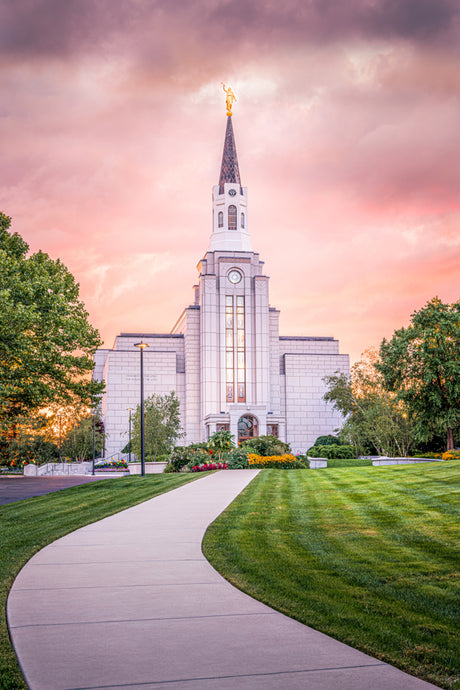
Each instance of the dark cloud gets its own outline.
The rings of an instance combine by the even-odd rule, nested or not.
[[[455,0],[383,0],[364,6],[362,16],[358,18],[363,28],[375,35],[389,38],[400,37],[407,39],[428,40],[450,32],[453,29],[458,28],[459,10],[459,3]]]
[[[268,0],[194,0],[176,3],[165,0],[134,0],[128,3],[108,0],[12,0],[4,0],[0,7],[0,41],[4,55],[21,56],[64,57],[82,53],[110,53],[115,50],[141,56],[150,55],[160,63],[171,63],[171,51],[182,65],[197,53],[212,51],[234,61],[249,46],[264,51],[294,43],[339,41],[358,37],[384,39],[402,38],[412,41],[429,41],[442,40],[453,45],[458,39],[460,6],[457,0],[321,0],[285,0],[281,3]]]

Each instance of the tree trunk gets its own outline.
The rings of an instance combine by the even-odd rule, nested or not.
[[[448,427],[447,430],[447,451],[455,449],[454,448],[453,436],[453,432],[452,428]]]

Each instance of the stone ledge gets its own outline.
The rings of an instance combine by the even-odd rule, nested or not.
[[[441,462],[445,462],[440,458],[386,458],[382,457],[382,458],[371,461],[373,466],[398,465],[413,464],[424,463]]]
[[[310,469],[328,468],[327,467],[327,458],[311,458],[307,456],[308,462],[309,460]]]

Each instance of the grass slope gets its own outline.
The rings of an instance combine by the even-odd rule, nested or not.
[[[460,463],[451,462],[444,464],[379,468],[333,469],[325,471],[264,470],[209,528],[204,539],[204,553],[218,571],[239,588],[276,609],[312,627],[419,677],[446,688],[459,688],[460,658],[459,554],[460,534],[459,505]]]
[[[180,474],[159,475],[154,474],[143,477],[131,477],[115,479],[105,479],[89,484],[85,484],[42,496],[21,501],[0,507],[0,594],[1,606],[0,629],[0,689],[5,690],[15,690],[27,688],[18,666],[15,653],[11,646],[6,623],[6,599],[15,577],[32,555],[51,542],[83,526],[101,519],[204,476],[200,475]]]

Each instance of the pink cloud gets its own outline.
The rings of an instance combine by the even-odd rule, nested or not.
[[[0,124],[2,155],[0,205],[35,252],[39,248],[61,258],[75,274],[91,317],[109,347],[118,331],[167,332],[192,298],[191,287],[197,276],[195,266],[207,249],[211,228],[211,189],[218,177],[225,124],[224,99],[218,82],[229,81],[237,93],[234,122],[243,185],[249,185],[249,226],[254,248],[259,251],[271,278],[271,302],[280,309],[283,334],[334,335],[354,357],[409,320],[410,313],[436,294],[448,302],[458,299],[459,247],[459,136],[458,3],[421,1],[308,3],[289,0],[283,4],[203,1],[182,4],[180,13],[167,2],[116,5],[111,2],[31,2],[3,5],[0,12],[4,48],[0,60],[0,80],[6,97]]]

